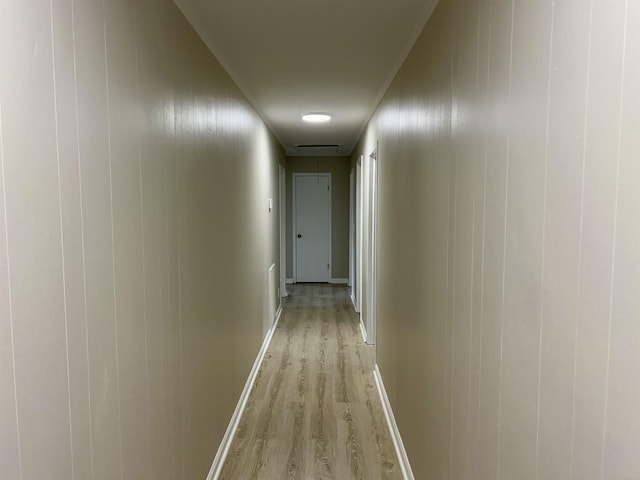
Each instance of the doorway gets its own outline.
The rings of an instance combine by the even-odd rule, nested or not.
[[[294,282],[329,282],[331,278],[331,173],[294,173],[292,185],[293,201],[293,270]]]

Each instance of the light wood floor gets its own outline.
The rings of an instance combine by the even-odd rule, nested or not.
[[[309,480],[324,479],[345,480],[354,479],[373,480],[402,478],[373,378],[372,348],[363,343],[356,314],[351,304],[346,287],[326,284],[296,284],[288,287],[289,293],[282,315],[260,370],[222,471],[220,479]]]

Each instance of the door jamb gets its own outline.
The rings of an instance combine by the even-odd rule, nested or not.
[[[367,343],[373,346],[376,342],[376,299],[377,257],[376,253],[377,249],[377,230],[378,224],[377,220],[378,178],[378,146],[376,141],[376,146],[369,156],[368,180],[369,186],[368,199],[369,205],[368,210],[369,216],[368,235],[367,270],[368,276],[367,287],[367,304],[368,302],[366,327],[367,333]]]
[[[363,294],[363,262],[364,258],[363,253],[363,223],[364,201],[364,155],[360,155],[356,163],[356,203],[355,226],[356,241],[355,278],[356,287],[355,292],[355,308],[362,318],[362,304],[361,302]]]
[[[286,285],[286,168],[281,164],[279,164],[279,207],[280,249],[280,303],[282,303],[281,299],[288,296]]]
[[[355,275],[355,181],[356,171],[355,167],[350,173],[350,183],[349,206],[349,279],[348,284],[350,288],[351,298],[355,306],[355,291],[354,293],[355,281],[354,279]]]

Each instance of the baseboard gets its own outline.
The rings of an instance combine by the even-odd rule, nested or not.
[[[348,286],[349,279],[347,278],[331,278],[328,283],[335,284],[347,284]],[[287,284],[293,284],[295,283],[293,278],[287,278],[285,282]]]
[[[381,376],[378,366],[375,364],[374,371],[374,378],[381,401],[383,409],[392,438],[393,443],[395,448],[399,463],[404,480],[415,480],[395,419],[391,407]]]
[[[356,299],[354,293],[352,292],[350,296],[354,309],[357,313],[360,313],[356,304]]]
[[[277,311],[275,320],[273,325],[266,336],[260,349],[231,419],[217,452],[206,480],[218,480],[240,421],[250,394],[253,388],[258,372],[267,350],[282,313],[282,305],[280,305]]]
[[[360,315],[360,318],[359,325],[362,336],[364,342],[367,343],[367,336],[366,329],[363,322],[362,323],[362,318]]]

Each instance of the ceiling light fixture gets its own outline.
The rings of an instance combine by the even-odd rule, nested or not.
[[[327,114],[321,113],[308,113],[310,114],[303,115],[302,118],[305,122],[314,123],[323,123],[327,122],[331,120],[331,116]]]

